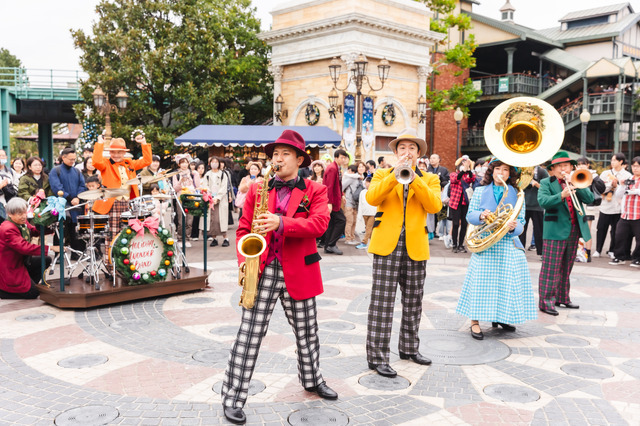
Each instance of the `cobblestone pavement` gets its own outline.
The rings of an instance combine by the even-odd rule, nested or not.
[[[518,425],[638,425],[640,416],[640,273],[627,265],[609,268],[605,259],[594,259],[594,263],[575,265],[572,298],[581,310],[561,309],[558,318],[541,314],[537,320],[518,326],[516,333],[507,333],[483,323],[485,341],[475,341],[469,336],[469,322],[454,312],[469,256],[449,254],[436,240],[428,267],[421,332],[421,352],[435,361],[429,368],[398,359],[397,334],[401,309],[398,303],[395,311],[391,363],[400,375],[395,379],[385,379],[368,370],[365,357],[365,330],[371,280],[371,261],[367,254],[346,246],[344,256],[325,255],[321,262],[326,291],[318,299],[322,372],[328,384],[340,393],[339,401],[325,401],[304,391],[298,383],[293,335],[281,308],[277,307],[261,350],[246,409],[249,424],[419,425]],[[240,320],[238,275],[232,247],[209,249],[210,288],[204,291],[86,310],[64,310],[36,301],[0,301],[0,424],[87,425],[93,424],[188,425],[224,424],[219,393],[229,351]],[[188,251],[193,266],[202,266],[201,242]],[[536,284],[540,265],[537,258],[528,253],[533,280]]]

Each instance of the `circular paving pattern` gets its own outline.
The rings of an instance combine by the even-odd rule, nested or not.
[[[300,425],[322,425],[343,426],[349,424],[349,419],[347,415],[337,410],[329,408],[310,408],[296,411],[289,416],[288,423],[293,426]]]
[[[325,298],[321,298],[317,297],[316,300],[316,306],[319,307],[324,307],[337,305],[337,302],[334,300]]]
[[[248,390],[248,394],[252,396],[257,394],[263,391],[267,386],[262,382],[260,380],[252,379],[250,382]],[[212,386],[212,390],[217,394],[221,394],[221,389],[224,381],[218,381]]]
[[[119,411],[113,407],[107,406],[90,405],[68,410],[58,415],[55,419],[55,425],[60,426],[74,426],[78,425],[83,426],[89,426],[109,424],[119,416]]]
[[[214,328],[210,330],[210,334],[216,335],[229,336],[236,336],[238,331],[239,326],[228,325],[226,326],[222,326]]]
[[[213,302],[214,302],[214,298],[208,297],[191,297],[193,298],[188,298],[183,300],[184,303],[191,304],[207,304]]]
[[[120,329],[133,328],[144,327],[149,325],[149,321],[142,319],[128,319],[124,320],[120,320],[116,321],[110,323],[109,326],[116,329]]]
[[[77,368],[75,369],[87,368],[106,363],[108,361],[108,357],[103,355],[97,354],[84,354],[66,358],[59,361],[58,364],[60,367],[69,368]]]
[[[447,295],[439,295],[441,296],[436,296],[432,298],[433,300],[450,303],[455,302],[456,302],[460,299],[458,297]]]
[[[442,330],[427,330],[420,332],[420,352],[435,363],[453,365],[471,365],[484,364],[497,361],[504,359],[510,355],[511,351],[509,347],[494,338],[480,341],[472,338],[469,333],[464,333]]]
[[[609,369],[594,365],[586,364],[566,364],[561,367],[562,371],[569,375],[580,377],[588,379],[604,379],[609,378],[614,376],[613,372]]]
[[[536,401],[540,399],[540,394],[536,391],[530,388],[523,386],[511,384],[495,384],[484,387],[483,391],[486,395],[504,402],[508,402],[527,403]]]
[[[600,321],[604,322],[606,319],[605,317],[598,315],[589,314],[577,313],[573,313],[569,314],[570,318],[586,322]]]
[[[391,378],[384,377],[376,373],[370,374],[361,377],[358,381],[359,384],[367,388],[377,390],[390,391],[406,389],[410,386],[410,382],[406,379],[400,376],[398,376]]]
[[[41,314],[34,314],[24,315],[16,317],[16,321],[24,322],[35,321],[42,321],[55,318],[55,315],[51,314],[43,313]]]
[[[346,331],[355,329],[355,325],[352,323],[344,321],[328,321],[319,324],[319,328],[322,330],[335,331]]]
[[[229,355],[229,349],[205,349],[197,352],[192,355],[193,359],[199,362],[207,364],[213,364],[223,362],[227,362]]]
[[[326,345],[321,345],[320,348],[320,358],[329,358],[334,357],[340,354],[340,350],[334,347]]]
[[[570,347],[585,347],[590,345],[589,341],[581,338],[576,337],[557,335],[553,335],[555,336],[550,336],[545,339],[546,342],[556,345]]]

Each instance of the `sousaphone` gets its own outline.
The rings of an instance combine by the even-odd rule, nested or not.
[[[476,253],[486,250],[503,238],[509,230],[507,224],[516,219],[524,204],[524,190],[532,180],[534,167],[550,159],[561,147],[564,137],[564,126],[561,116],[552,105],[540,99],[531,97],[516,97],[503,102],[493,109],[486,120],[484,131],[485,142],[492,154],[503,163],[521,168],[521,175],[517,185],[519,191],[515,206],[504,204],[502,200],[506,200],[508,188],[505,192],[495,212],[487,217],[482,225],[477,226],[469,225],[466,237],[469,250]]]

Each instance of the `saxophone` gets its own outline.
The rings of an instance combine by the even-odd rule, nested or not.
[[[270,179],[280,167],[277,165],[273,165],[268,169],[260,188],[256,194],[253,217],[252,222],[251,233],[244,235],[237,243],[238,252],[246,259],[239,267],[239,277],[238,284],[243,287],[239,305],[247,309],[253,308],[257,291],[257,287],[259,279],[259,273],[260,257],[266,249],[267,245],[265,238],[259,234],[254,221],[262,214],[268,212],[268,207],[269,191],[268,183]]]

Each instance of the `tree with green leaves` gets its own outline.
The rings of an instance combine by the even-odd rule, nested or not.
[[[97,7],[98,20],[93,24],[91,35],[79,30],[72,31],[75,46],[82,51],[80,65],[90,76],[81,89],[86,102],[92,102],[91,94],[97,85],[113,97],[122,87],[129,96],[129,106],[122,116],[112,115],[113,135],[126,136],[136,127],[143,128],[149,141],[164,149],[171,149],[175,137],[200,124],[233,124],[252,123],[271,116],[271,77],[267,70],[269,47],[256,37],[261,25],[249,0],[102,0]]]
[[[475,89],[471,80],[467,79],[463,84],[455,84],[447,90],[435,91],[428,89],[426,97],[431,109],[435,111],[441,111],[453,109],[460,107],[464,113],[468,115],[468,105],[477,101],[480,92]],[[430,30],[444,34],[448,34],[450,30],[461,31],[468,31],[471,27],[471,18],[464,13],[454,14],[458,0],[415,0],[426,4],[435,14],[435,18],[431,20]],[[472,55],[477,47],[474,35],[470,33],[464,41],[447,50],[441,60],[433,64],[433,74],[439,75],[438,67],[442,64],[454,65],[458,70],[453,74],[458,76],[463,74],[465,70],[475,67],[475,59]]]
[[[0,48],[0,68],[21,68],[22,64],[20,60],[15,55],[11,54],[9,50],[4,48]],[[0,69],[0,86],[15,86],[15,75],[13,70],[6,70]]]

